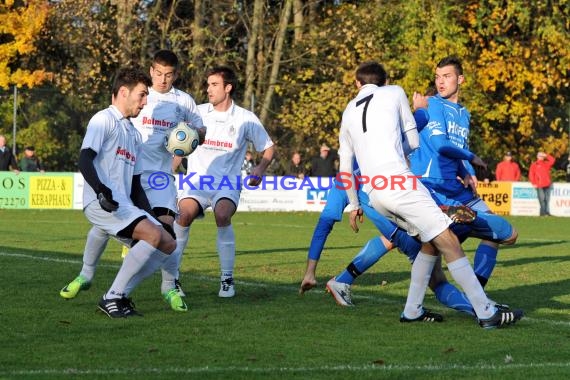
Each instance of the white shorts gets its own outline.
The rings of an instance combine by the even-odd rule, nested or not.
[[[400,227],[404,229],[412,236],[418,236],[422,242],[428,242],[432,240],[444,231],[452,222],[450,218],[442,212],[430,195],[428,190],[418,181],[413,181],[409,178],[403,185],[405,189],[388,189],[380,190],[374,189],[369,193],[370,203],[377,211],[386,216],[393,221]]]
[[[119,232],[129,226],[132,222],[141,217],[144,216],[157,225],[162,225],[158,221],[145,211],[129,203],[124,202],[119,204],[118,210],[110,213],[102,209],[98,201],[93,201],[85,207],[84,212],[87,218],[92,225],[100,229],[109,235],[129,246],[131,245],[132,239],[116,236]]]
[[[239,203],[239,201],[241,190],[225,189],[221,189],[219,190],[186,190],[181,194],[180,194],[178,202],[180,202],[182,199],[189,198],[196,200],[200,205],[203,212],[209,207],[214,208],[216,204],[220,199],[225,198],[229,199],[236,205],[236,210]],[[202,217],[205,215],[202,214],[198,217]]]
[[[162,207],[177,212],[177,193],[175,181],[172,175],[160,172],[146,173],[146,172],[141,175],[141,184],[145,192],[151,206],[151,208]]]

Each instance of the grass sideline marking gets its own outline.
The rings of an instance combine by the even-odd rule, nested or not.
[[[547,368],[570,368],[570,361],[560,363],[528,363],[520,364],[516,363],[500,365],[491,365],[483,364],[470,366],[457,364],[443,365],[422,365],[416,366],[406,365],[402,366],[396,365],[372,365],[368,364],[360,365],[327,366],[311,367],[272,367],[266,368],[238,367],[233,366],[224,368],[219,367],[173,368],[168,369],[154,368],[88,369],[49,369],[6,371],[1,371],[0,376],[14,376],[53,375],[62,376],[69,375],[73,376],[82,375],[113,375],[136,374],[155,374],[159,375],[170,374],[185,374],[239,372],[256,374],[291,373],[332,372],[340,371],[361,372],[389,372],[422,371],[451,371],[455,370],[466,371],[473,371],[477,373],[490,371],[517,370]]]
[[[11,253],[0,251],[0,256],[20,258],[42,261],[61,263],[77,265],[81,265],[83,261],[68,259],[60,259],[47,256],[38,256],[26,254]],[[236,284],[252,287],[272,287],[298,292],[298,287],[285,286],[281,285],[273,285],[265,283],[254,282],[236,281]],[[560,321],[545,319],[532,318],[525,315],[524,320],[533,323],[545,323],[550,325],[559,326],[570,327],[570,321]],[[397,301],[387,299],[377,296],[371,296],[353,295],[353,298],[362,299],[381,301],[385,303],[396,303]],[[216,278],[207,276],[191,276],[201,281],[218,282],[220,278]],[[98,266],[101,267],[119,269],[121,265],[115,264],[109,264],[99,263]],[[315,290],[304,293],[307,294],[320,294],[319,290]]]

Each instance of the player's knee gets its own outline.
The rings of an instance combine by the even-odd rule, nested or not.
[[[144,237],[140,240],[143,240],[155,248],[158,248],[161,242],[162,238],[162,229],[155,225],[152,225],[145,229],[144,233]]]
[[[507,245],[511,245],[515,244],[518,237],[518,231],[513,227],[511,236],[505,240],[501,242],[502,244]]]
[[[395,247],[394,244],[382,235],[381,234],[380,239],[382,243],[386,249],[388,251],[389,251]]]
[[[319,217],[318,224],[325,226],[328,226],[332,228],[332,227],[338,220],[335,219],[335,218],[328,216],[322,215]]]
[[[215,217],[216,225],[219,227],[223,227],[227,226],[231,224],[231,219],[232,215],[227,215],[223,213],[216,213],[215,211]]]
[[[187,213],[180,211],[177,219],[176,220],[177,224],[178,224],[183,227],[187,227],[190,225],[191,221],[190,215]]]
[[[161,236],[160,241],[157,248],[161,251],[167,254],[171,253],[175,250],[177,245],[176,241],[169,233],[165,231],[161,231]]]
[[[177,222],[180,226],[184,227],[188,227],[193,221],[195,219],[200,215],[201,211],[201,207],[198,202],[193,199],[189,198],[185,198],[180,201],[178,206],[179,206]]]

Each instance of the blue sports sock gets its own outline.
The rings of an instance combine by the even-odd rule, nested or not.
[[[421,244],[419,241],[412,237],[405,231],[399,228],[395,233],[392,240],[393,244],[402,252],[408,257],[411,262],[413,262],[421,248]]]
[[[466,295],[453,285],[448,282],[442,282],[435,288],[434,292],[437,300],[444,305],[450,308],[475,316],[474,310]]]
[[[308,259],[314,260],[318,261],[319,260],[327,238],[331,231],[335,222],[334,220],[320,217],[315,227],[309,249],[308,255]]]
[[[484,287],[493,272],[497,259],[498,247],[491,246],[483,243],[480,243],[475,253],[474,260],[474,271],[477,277]]]
[[[356,278],[367,270],[379,260],[382,256],[388,252],[386,248],[379,237],[375,237],[367,242],[360,252],[359,252],[348,266],[340,275],[336,276],[336,281],[343,283],[352,284]]]

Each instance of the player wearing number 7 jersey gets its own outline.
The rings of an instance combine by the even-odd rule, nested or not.
[[[510,324],[522,317],[522,311],[501,311],[491,304],[479,282],[456,237],[448,228],[452,221],[442,212],[423,185],[412,181],[413,177],[404,157],[420,145],[415,122],[403,89],[398,86],[386,86],[380,87],[360,82],[357,69],[356,85],[359,90],[358,95],[350,101],[343,113],[339,140],[340,172],[351,172],[354,157],[359,162],[362,175],[376,180],[363,186],[369,196],[371,205],[378,211],[402,224],[411,235],[417,235],[423,244],[412,267],[411,281],[405,308],[400,318],[401,322],[430,321],[442,321],[442,316],[424,309],[422,305],[429,278],[440,252],[446,260],[450,274],[463,289],[472,305],[482,327],[489,328]],[[352,184],[347,190],[351,223],[356,223],[357,216],[361,213],[354,175],[350,177]],[[382,183],[393,176],[403,176],[407,179],[402,188],[398,186],[392,188]]]

